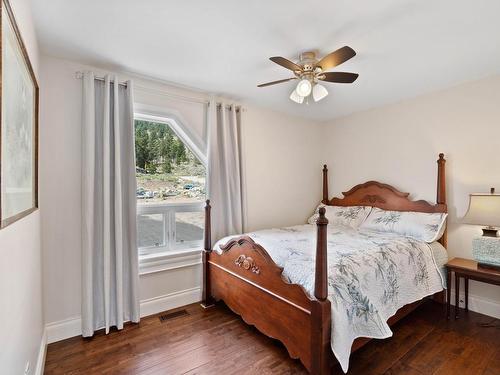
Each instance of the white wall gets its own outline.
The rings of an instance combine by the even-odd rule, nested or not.
[[[35,373],[40,352],[44,354],[43,334],[44,330],[42,307],[40,228],[40,210],[14,223],[0,231],[0,340],[1,344],[0,353],[0,374],[24,374],[28,361],[30,365],[29,375]],[[27,49],[36,75],[38,78],[39,66],[38,47],[28,0],[11,0],[10,2]]]
[[[304,223],[321,200],[322,162],[322,127],[319,123],[250,106],[246,106],[242,118],[242,130],[243,168],[245,175],[244,187],[246,199],[246,208],[247,214],[245,227],[247,231],[273,227],[299,224]]]
[[[81,80],[75,79],[75,72],[90,69],[102,75],[103,70],[47,56],[41,56],[41,77],[43,84],[41,107],[41,139],[42,143],[40,193],[46,209],[42,213],[42,242],[44,266],[44,287],[45,317],[50,329],[49,337],[64,337],[66,332],[77,332],[79,328],[80,304],[80,281],[81,173],[80,169],[81,117]],[[246,201],[248,208],[248,229],[304,222],[320,199],[321,168],[320,157],[320,128],[318,124],[266,110],[249,107],[243,111],[242,137],[243,141],[243,168],[246,180]],[[209,99],[206,94],[190,91],[135,77],[135,100],[143,106],[176,109],[194,133],[202,139],[205,135],[206,114],[202,101]],[[201,265],[140,276],[141,311],[151,311],[151,305],[165,296],[174,296],[182,290],[192,297],[201,280]],[[194,103],[176,100],[173,94],[195,99]]]
[[[459,218],[465,214],[468,203],[468,194],[472,192],[488,192],[491,186],[500,190],[500,75],[402,102],[345,117],[326,124],[324,156],[330,167],[330,194],[338,195],[355,184],[372,179],[392,184],[401,190],[410,192],[414,198],[435,201],[436,187],[436,161],[439,152],[444,152],[447,159],[447,185],[449,212],[449,257],[457,256],[471,258],[471,242],[473,237],[481,234],[480,227],[459,224]],[[470,293],[474,297],[471,307],[500,318],[500,295],[497,287],[472,282]]]

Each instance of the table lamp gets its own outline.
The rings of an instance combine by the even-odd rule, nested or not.
[[[490,193],[478,193],[470,194],[469,208],[463,219],[464,224],[480,225],[484,226],[482,230],[484,236],[473,239],[472,253],[474,257],[478,262],[480,266],[490,268],[500,269],[500,237],[498,237],[498,233],[500,225],[500,194],[495,194],[495,189],[492,187]]]

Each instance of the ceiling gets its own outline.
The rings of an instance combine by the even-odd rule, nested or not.
[[[457,1],[453,0],[377,0],[353,1],[227,0],[212,1],[202,0],[146,0],[33,0],[35,24],[43,53],[155,77],[174,83],[214,93],[299,116],[319,120],[326,120],[448,87],[459,83],[500,73],[500,0]],[[287,99],[294,86],[294,82],[258,89],[256,84],[292,76],[287,70],[269,61],[268,57],[279,55],[295,61],[301,51],[316,50],[321,56],[347,44],[357,52],[357,56],[333,70],[357,72],[361,75],[353,85],[328,84],[330,95],[321,102],[301,106]]]

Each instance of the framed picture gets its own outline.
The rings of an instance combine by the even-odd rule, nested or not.
[[[20,219],[36,210],[38,206],[37,182],[38,176],[38,111],[39,89],[25,46],[8,0],[0,0],[1,14],[1,36],[0,47],[1,51],[0,68],[1,72],[0,93],[1,110],[0,133],[0,229]]]

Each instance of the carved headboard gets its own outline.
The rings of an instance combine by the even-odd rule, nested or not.
[[[334,198],[327,202],[328,205],[345,206],[371,206],[380,208],[385,210],[400,211],[407,211],[426,212],[430,213],[437,212],[446,212],[446,204],[431,204],[424,200],[413,201],[409,199],[409,193],[404,193],[399,191],[392,186],[374,181],[370,181],[365,183],[357,185],[348,191],[342,193],[345,198]]]
[[[326,164],[323,169],[323,203],[328,205],[345,206],[368,206],[377,207],[385,210],[400,211],[410,211],[431,213],[442,212],[447,212],[446,197],[445,164],[444,154],[441,153],[437,162],[438,166],[437,181],[437,188],[436,205],[423,200],[414,201],[409,198],[409,193],[401,192],[392,186],[374,181],[370,181],[355,186],[347,192],[343,192],[344,198],[335,198],[329,199],[328,192],[328,170]],[[440,242],[446,247],[446,233]]]

